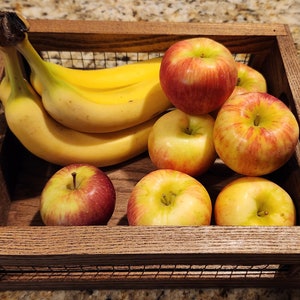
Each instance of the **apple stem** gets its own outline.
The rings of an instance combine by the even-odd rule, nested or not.
[[[167,206],[170,204],[170,201],[166,195],[167,194],[163,194],[162,197],[162,203]]]
[[[184,132],[189,135],[191,135],[191,130],[188,126],[187,128],[185,128]]]
[[[258,211],[257,215],[260,217],[263,216],[268,215],[268,211],[262,210],[263,211]]]
[[[162,197],[161,202],[166,206],[167,206],[171,205],[173,200],[176,196],[176,194],[171,192],[167,195],[168,194],[163,194]]]
[[[77,189],[76,182],[76,177],[77,173],[76,172],[72,172],[73,182],[73,188],[74,190]]]
[[[257,114],[254,120],[254,126],[258,126],[260,122],[260,118],[259,114]]]

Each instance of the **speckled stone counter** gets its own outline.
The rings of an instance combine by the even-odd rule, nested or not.
[[[289,25],[299,55],[300,53],[300,0],[227,0],[223,1],[211,0],[164,0],[137,0],[133,1],[111,0],[67,0],[63,1],[53,0],[2,0],[0,4],[0,10],[19,10],[26,18],[67,19],[141,21],[206,22],[243,22],[266,23],[284,23]],[[300,299],[300,290],[285,290],[278,287],[271,289],[218,289],[184,289],[169,290],[99,290],[67,291],[10,291],[0,292],[0,300],[7,299],[11,300],[18,299],[41,299],[45,300],[52,299],[58,300],[67,299],[128,299],[132,300],[139,299],[170,299],[174,300],[181,299],[236,299],[293,300]]]
[[[21,11],[26,17],[56,19],[71,19],[104,20],[141,21],[205,22],[229,22],[278,23],[283,23],[289,25],[299,53],[300,49],[300,0],[223,0],[166,0],[162,1],[158,0],[104,0],[100,1],[92,0],[67,0],[63,1],[51,0],[21,0],[17,1],[13,0],[1,0],[0,9],[13,9]]]

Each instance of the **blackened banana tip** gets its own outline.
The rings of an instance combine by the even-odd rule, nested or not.
[[[27,23],[24,18],[21,17],[18,13],[9,11],[0,11],[0,46],[5,47],[10,46],[14,46],[25,38],[26,31],[27,33],[29,29],[29,27]]]

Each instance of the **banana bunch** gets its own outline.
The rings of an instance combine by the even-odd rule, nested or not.
[[[140,124],[161,113],[171,106],[170,102],[163,92],[160,85],[159,78],[160,58],[155,59],[142,63],[137,63],[133,66],[129,64],[125,66],[108,69],[93,71],[73,70],[60,67],[53,67],[53,63],[46,63],[38,54],[29,41],[26,33],[24,40],[18,43],[16,47],[21,54],[25,57],[32,70],[31,82],[33,86],[40,95],[44,106],[47,112],[57,121],[63,125],[78,131],[93,133],[113,132],[131,127]],[[136,73],[136,69],[140,69],[140,79]]]
[[[147,150],[147,143],[148,135],[154,123],[158,117],[154,117],[144,122],[129,128],[109,133],[86,133],[77,131],[69,128],[56,121],[46,112],[42,103],[40,95],[34,90],[28,81],[24,78],[21,66],[18,62],[19,57],[14,47],[6,47],[1,49],[5,65],[6,74],[0,84],[0,98],[2,102],[8,126],[15,135],[24,146],[35,155],[52,163],[60,165],[65,165],[76,162],[88,163],[100,167],[113,165],[129,159]]]
[[[28,24],[24,18],[14,13],[6,13],[0,12],[0,48],[5,65],[5,76],[0,84],[0,99],[3,105],[8,126],[24,146],[35,155],[54,164],[65,165],[76,162],[87,163],[100,167],[113,165],[130,159],[147,150],[148,135],[154,123],[166,110],[172,106],[162,90],[159,81],[159,73],[161,58],[156,58],[145,61],[107,69],[93,70],[79,70],[68,68],[43,60],[31,44],[28,38]],[[20,59],[21,55],[27,61],[31,72],[25,75],[24,68]]]

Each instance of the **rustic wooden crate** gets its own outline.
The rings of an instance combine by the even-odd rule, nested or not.
[[[187,227],[129,227],[126,221],[126,206],[130,191],[139,179],[154,168],[146,154],[120,165],[104,169],[113,181],[117,190],[117,204],[115,212],[108,226],[72,227],[43,227],[39,214],[39,194],[46,181],[58,167],[41,160],[26,151],[6,127],[5,118],[2,112],[0,126],[1,136],[0,209],[0,289],[49,289],[122,288],[197,287],[232,286],[299,287],[300,241],[299,214],[296,227],[223,227],[219,226]],[[163,53],[174,41],[195,36],[207,36],[225,44],[234,53],[248,56],[247,63],[263,73],[267,81],[270,93],[286,102],[299,120],[300,104],[300,70],[299,61],[288,26],[279,24],[203,24],[153,23],[30,20],[30,41],[42,54],[72,52],[80,54],[114,52],[126,61],[129,53]],[[294,200],[299,213],[300,207],[299,145],[294,156],[284,167],[268,176],[287,190]],[[213,200],[225,183],[236,176],[218,160],[214,167],[205,175],[199,178],[212,195]]]

